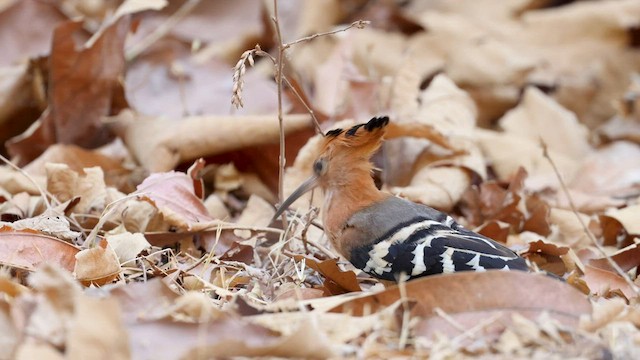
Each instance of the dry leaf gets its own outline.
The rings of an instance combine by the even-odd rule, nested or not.
[[[411,312],[424,316],[432,316],[434,308],[440,308],[448,314],[470,312],[477,312],[503,309],[540,312],[552,309],[564,320],[574,323],[579,315],[590,312],[590,306],[586,298],[570,286],[549,277],[517,271],[490,271],[481,273],[473,272],[462,272],[453,274],[429,276],[405,283],[407,297],[418,302]],[[388,306],[400,299],[399,287],[395,286],[384,291],[351,301],[342,305],[333,311],[350,312],[356,315],[363,314],[365,307],[369,307],[368,311],[373,311],[382,306]]]
[[[0,246],[2,249],[0,252],[0,263],[6,265],[23,269],[33,271],[41,264],[48,263],[55,264],[69,271],[73,270],[75,263],[75,256],[80,250],[70,244],[53,237],[31,230],[16,230],[3,225],[0,229]]]
[[[525,138],[533,142],[544,141],[548,148],[553,151],[573,159],[581,159],[592,151],[588,139],[588,129],[583,125],[579,123],[575,115],[563,108],[552,99],[536,88],[530,87],[525,91],[523,99],[519,106],[507,113],[500,121],[500,125],[508,134],[512,134],[518,137]]]
[[[12,139],[7,145],[12,156],[19,156],[23,164],[27,163],[39,156],[47,147],[57,142],[76,144],[85,147],[94,147],[105,144],[110,136],[102,122],[103,117],[111,114],[114,94],[120,85],[119,78],[124,73],[124,41],[129,28],[129,20],[125,17],[111,25],[95,42],[78,50],[76,47],[74,34],[80,30],[82,24],[72,21],[61,24],[54,33],[52,54],[50,59],[51,67],[49,83],[49,107],[43,114],[38,122],[33,124],[31,128],[21,135]]]
[[[619,290],[628,298],[633,298],[637,295],[624,279],[616,272],[589,265],[585,265],[583,279],[587,284],[593,295],[598,295],[603,296],[607,295],[610,291]]]
[[[173,168],[181,162],[187,161],[201,157],[214,155],[251,146],[278,143],[278,127],[277,116],[257,116],[235,117],[228,116],[208,117],[192,117],[184,119],[178,123],[157,119],[142,119],[130,112],[123,112],[118,117],[117,130],[134,155],[143,166],[153,172],[166,171]],[[285,117],[285,130],[287,134],[309,128],[311,125],[309,115],[290,115]]]
[[[92,284],[103,285],[112,281],[118,276],[121,270],[117,255],[106,240],[101,240],[98,245],[92,248],[83,250],[76,254],[76,263],[73,271],[75,278],[84,284]]]
[[[616,209],[606,212],[606,215],[615,219],[621,223],[629,234],[640,234],[640,222],[637,221],[640,215],[640,205],[635,205],[633,206],[628,206],[624,208],[620,209]]]
[[[79,213],[86,214],[90,214],[102,211],[106,205],[106,186],[104,182],[104,174],[101,167],[95,167],[83,169],[83,173],[79,173],[70,169],[67,165],[62,164],[46,163],[47,179],[47,191],[56,197],[61,203],[72,199],[77,196],[81,198],[75,209]]]
[[[54,144],[45,150],[43,154],[23,168],[29,174],[33,176],[45,176],[47,163],[55,163],[68,165],[69,169],[78,173],[82,173],[84,168],[100,167],[104,175],[104,180],[107,185],[125,189],[131,191],[126,187],[128,178],[131,174],[131,170],[124,167],[121,161],[105,155],[96,150],[87,150],[74,145]]]
[[[188,230],[197,223],[212,221],[213,220],[209,215],[201,200],[195,195],[192,180],[190,177],[183,173],[171,171],[166,173],[160,173],[152,174],[139,185],[136,192],[143,198],[149,199],[158,209],[164,217],[165,221],[174,226],[184,230]]]
[[[106,240],[115,253],[121,265],[128,263],[127,266],[134,265],[129,262],[135,259],[140,252],[150,247],[151,246],[142,233],[136,233],[125,232],[106,236]]]
[[[344,271],[339,268],[335,259],[330,259],[319,262],[317,260],[301,255],[295,255],[294,258],[297,261],[305,261],[305,265],[319,272],[325,277],[325,281],[324,285],[325,289],[325,293],[332,295],[342,294],[346,292],[362,291],[353,271]]]

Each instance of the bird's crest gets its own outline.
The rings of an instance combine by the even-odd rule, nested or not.
[[[348,151],[353,155],[358,154],[368,156],[375,152],[380,145],[385,132],[385,128],[389,122],[389,116],[375,117],[368,122],[356,125],[348,129],[335,129],[328,131],[325,135],[325,143],[323,147],[324,152],[340,148],[344,151]]]

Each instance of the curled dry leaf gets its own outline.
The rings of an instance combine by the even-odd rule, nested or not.
[[[127,263],[127,267],[134,264],[129,263],[136,258],[139,253],[151,246],[142,233],[136,233],[125,232],[106,236],[106,240],[117,256],[120,264],[123,265]]]
[[[569,249],[568,247],[563,247],[553,244],[544,242],[543,240],[537,240],[539,241],[529,243],[529,249],[520,255],[536,264],[539,269],[552,273],[559,276],[563,276],[568,271],[562,258],[562,257],[568,253]]]
[[[124,167],[121,161],[105,155],[96,150],[87,150],[75,145],[55,144],[45,150],[43,154],[23,168],[29,174],[33,176],[43,176],[47,174],[47,163],[55,163],[67,165],[70,170],[78,173],[82,173],[84,168],[100,167],[104,173],[104,180],[107,185],[111,186],[115,186],[124,190],[129,190],[126,185],[131,174],[131,170]]]
[[[633,234],[640,235],[640,222],[637,220],[640,216],[640,205],[631,205],[633,206],[628,206],[621,209],[615,209],[606,212],[606,216],[613,218],[620,222],[624,227],[629,234]]]
[[[101,167],[95,167],[83,169],[83,173],[79,173],[70,169],[68,165],[49,163],[45,165],[47,173],[47,191],[57,198],[61,203],[72,199],[77,196],[80,196],[80,201],[75,208],[75,212],[83,214],[90,214],[102,211],[106,205],[106,185],[104,181],[104,174]]]
[[[7,191],[13,194],[24,192],[31,194],[40,194],[38,187],[32,182],[35,181],[42,188],[44,188],[46,184],[46,178],[43,176],[32,176],[31,179],[21,172],[15,170],[7,166],[0,166],[0,186]]]
[[[76,262],[75,257],[80,250],[74,246],[57,238],[43,234],[37,231],[29,230],[16,230],[3,225],[0,229],[0,262],[4,265],[15,267],[31,271],[34,271],[39,265],[47,263],[55,264],[69,271],[72,271]]]
[[[548,160],[544,158],[542,149],[539,142],[520,137],[510,134],[497,132],[488,130],[476,129],[477,141],[483,153],[494,170],[498,178],[503,181],[508,181],[522,166],[529,175],[527,182],[527,189],[538,190],[548,187],[557,188],[558,184],[557,178]],[[550,156],[556,164],[562,177],[567,180],[573,179],[579,168],[579,163],[574,159],[550,149]]]
[[[553,231],[549,239],[557,243],[564,244],[570,247],[578,249],[592,244],[589,234],[585,233],[584,229],[580,221],[581,220],[584,224],[588,224],[590,220],[589,216],[581,213],[577,214],[570,210],[551,208],[549,215],[549,222],[556,230]],[[576,217],[579,216],[580,220]]]
[[[73,272],[76,279],[86,285],[92,284],[103,285],[112,281],[118,276],[121,270],[120,263],[116,254],[109,244],[106,240],[101,240],[98,245],[92,248],[82,250],[75,255],[76,261]]]
[[[141,183],[137,188],[136,193],[143,198],[150,200],[162,214],[166,222],[182,230],[188,230],[193,227],[196,223],[208,222],[213,220],[209,215],[201,200],[195,194],[192,180],[188,175],[178,172],[173,171],[165,173],[160,173],[152,174]]]
[[[640,311],[635,307],[626,303],[624,299],[618,298],[613,298],[611,299],[599,299],[593,302],[593,312],[588,316],[581,317],[580,322],[580,328],[592,332],[597,330],[605,326],[610,323],[620,321],[628,321],[636,326],[640,326]]]
[[[223,312],[212,304],[211,298],[208,295],[198,291],[189,291],[175,299],[174,303],[165,309],[168,318],[171,318],[177,321],[188,322],[206,322],[220,318],[225,316]]]
[[[583,159],[578,172],[582,175],[573,179],[568,185],[572,190],[591,195],[597,200],[596,195],[607,196],[613,202],[622,198],[635,196],[638,192],[640,180],[640,158],[640,145],[624,141],[619,141],[598,149]],[[620,207],[620,203],[610,205]]]
[[[149,118],[142,118],[130,111],[125,111],[115,118],[115,129],[120,135],[131,150],[135,158],[147,169],[153,172],[166,171],[172,169],[180,163],[201,157],[219,154],[251,146],[277,143],[279,136],[277,115],[247,116],[207,116],[185,118],[178,122]],[[284,120],[286,134],[306,129],[311,128],[311,121],[309,115],[287,115]]]

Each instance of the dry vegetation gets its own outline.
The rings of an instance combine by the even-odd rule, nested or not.
[[[53,0],[0,1],[0,129],[4,165],[0,167],[0,358],[165,359],[261,356],[316,358],[466,358],[632,358],[640,353],[640,246],[640,3],[636,0],[602,1],[501,0],[361,1],[270,1]],[[321,230],[322,195],[317,192],[297,202],[282,224],[270,224],[275,204],[310,174],[321,130],[357,123],[386,113],[393,119],[386,144],[376,158],[376,181],[387,191],[451,213],[463,224],[510,246],[529,260],[533,273],[486,272],[427,277],[387,288],[338,257]],[[564,282],[534,272],[538,269],[563,277]]]

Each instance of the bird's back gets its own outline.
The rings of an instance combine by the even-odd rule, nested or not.
[[[381,279],[395,281],[400,273],[405,273],[411,278],[442,273],[451,273],[459,271],[483,271],[491,269],[514,270],[528,270],[525,260],[506,247],[486,237],[466,229],[458,224],[448,215],[426,206],[395,197],[390,197],[385,200],[374,204],[356,213],[348,220],[343,233],[344,237],[352,237],[351,246],[345,254],[354,265],[373,276]]]

